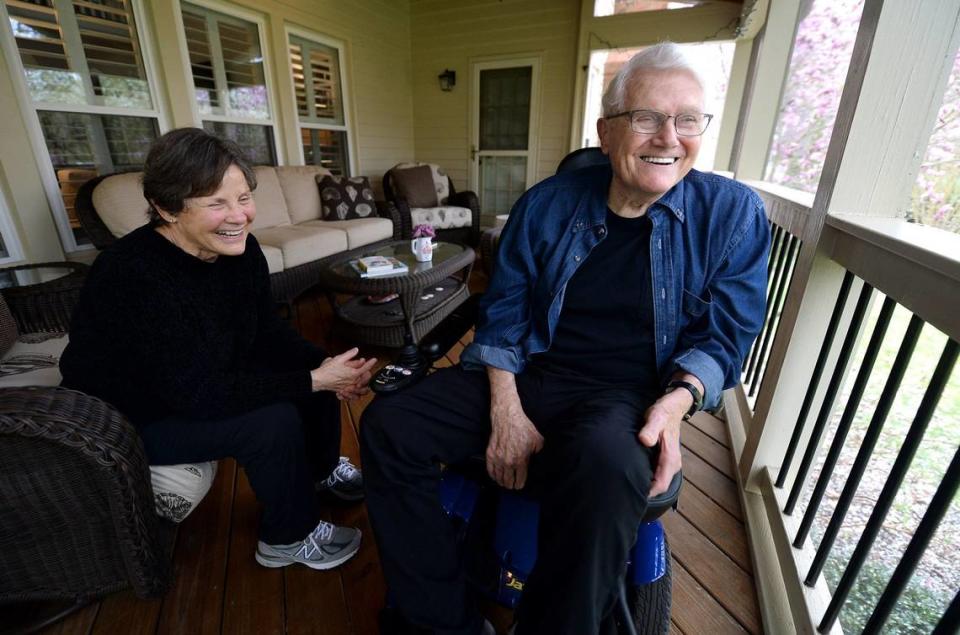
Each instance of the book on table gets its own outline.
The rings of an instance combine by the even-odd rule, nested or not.
[[[394,257],[384,256],[366,256],[351,262],[351,265],[354,267],[361,277],[375,277],[400,274],[408,272],[408,267],[406,264]]]

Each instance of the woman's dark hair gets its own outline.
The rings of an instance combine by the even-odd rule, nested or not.
[[[149,204],[148,214],[151,226],[166,224],[158,212],[157,207],[174,215],[183,211],[185,199],[213,194],[220,186],[225,173],[231,165],[235,165],[241,170],[251,191],[256,188],[256,179],[252,168],[240,148],[234,143],[198,128],[181,128],[165,133],[152,144],[144,164],[142,182],[144,195]]]

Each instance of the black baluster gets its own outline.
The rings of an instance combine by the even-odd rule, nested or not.
[[[890,298],[886,298],[882,306],[853,387],[819,477],[793,543],[795,547],[802,548],[808,534],[845,442],[846,437],[854,419],[877,358],[891,318],[896,302]]]
[[[895,398],[921,330],[923,323],[919,318],[913,316],[904,335],[901,345],[879,399],[876,408],[833,514],[805,579],[805,584],[812,587],[820,573],[858,487]]]
[[[879,633],[905,588],[944,516],[947,512],[960,484],[960,448],[954,453],[953,458],[920,522],[900,560],[863,631],[865,633]],[[931,418],[957,360],[958,345],[955,341],[949,339],[918,410],[910,431],[897,459],[897,465],[910,443],[910,435],[918,425],[924,429]],[[909,454],[911,459],[921,439],[917,439]],[[898,477],[902,480],[906,472],[906,466]],[[890,478],[896,473],[898,466],[894,465]]]
[[[790,439],[775,483],[778,488],[783,487],[798,445],[828,357],[830,353],[835,335],[849,295],[854,276],[851,272],[847,271],[844,276],[833,311],[831,315],[821,348],[810,379],[792,435]]]
[[[818,445],[831,413],[833,403],[842,384],[844,371],[855,348],[858,335],[863,322],[873,289],[869,284],[864,283],[837,359],[835,368],[822,401],[820,410],[816,419],[784,510],[785,515],[791,515],[794,511],[801,492],[804,485]]]

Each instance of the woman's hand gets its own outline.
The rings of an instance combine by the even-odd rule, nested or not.
[[[351,400],[369,392],[368,384],[372,375],[372,369],[376,362],[376,358],[366,359],[357,356],[359,349],[355,347],[339,355],[329,357],[322,362],[321,366],[311,371],[312,391],[330,390],[336,393],[338,398],[342,400]]]

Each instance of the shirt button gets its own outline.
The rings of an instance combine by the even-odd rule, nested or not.
[[[579,255],[575,255],[574,258],[576,262],[580,262],[581,258]]]
[[[602,237],[604,236],[606,232],[605,228],[601,227],[600,229],[599,227],[598,234],[601,238]]]

